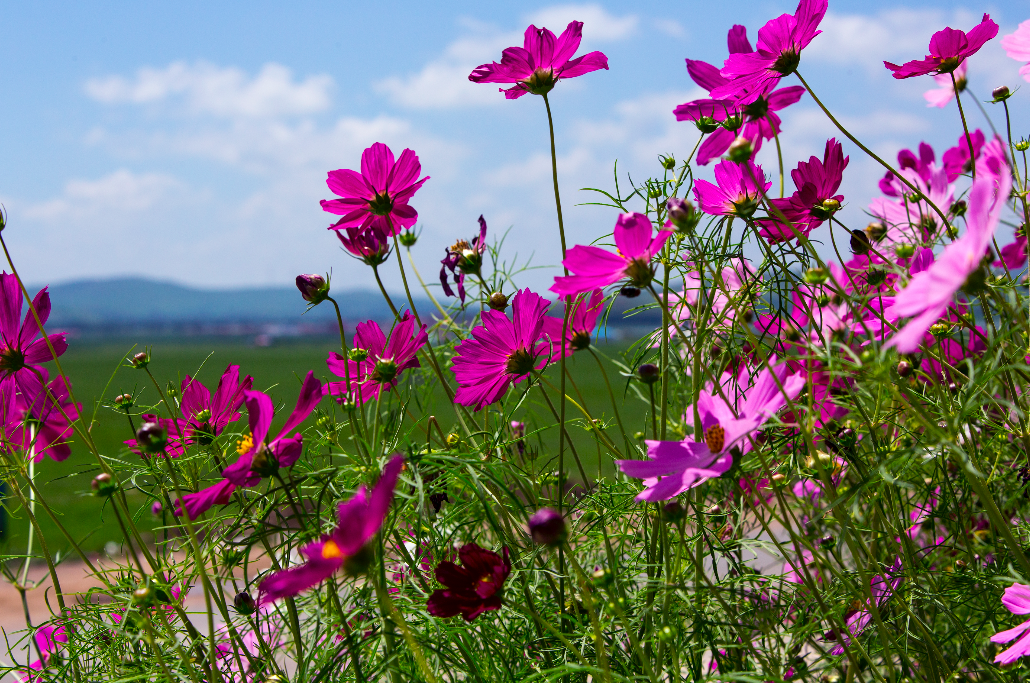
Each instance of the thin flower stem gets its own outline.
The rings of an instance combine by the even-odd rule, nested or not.
[[[969,131],[956,79],[953,71],[949,73],[951,78],[958,108],[966,140],[970,154],[970,167],[973,180],[976,180],[975,157],[976,157],[971,137]]]

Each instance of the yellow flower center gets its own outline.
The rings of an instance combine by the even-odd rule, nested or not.
[[[331,540],[327,540],[324,544],[321,553],[323,559],[335,559],[343,557],[343,552],[335,541]]]
[[[241,455],[248,453],[253,447],[253,438],[249,433],[237,441],[237,452]]]

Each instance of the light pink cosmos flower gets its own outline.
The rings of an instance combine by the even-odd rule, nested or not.
[[[800,53],[820,32],[818,26],[827,11],[827,0],[800,0],[794,15],[785,14],[766,23],[758,32],[757,52],[731,54],[724,63],[721,75],[729,80],[728,84],[716,88],[711,92],[712,97],[720,99],[734,99],[740,104],[748,104],[769,91],[780,78],[794,73],[800,61]]]
[[[940,220],[930,203],[946,211],[954,204],[955,189],[946,167],[938,167],[931,163],[924,173],[917,168],[906,168],[900,171],[919,191],[920,200],[912,201],[908,188],[896,178],[891,182],[897,190],[897,199],[886,197],[876,197],[870,203],[869,212],[881,221],[888,230],[874,245],[875,252],[870,252],[870,257],[873,261],[882,262],[881,256],[893,262],[895,258],[894,250],[897,245],[920,246],[933,237],[940,228]]]
[[[596,289],[587,297],[578,298],[571,304],[573,308],[569,318],[568,327],[564,345],[560,344],[564,326],[564,317],[547,316],[544,320],[543,333],[556,345],[551,360],[556,362],[563,354],[567,357],[572,355],[575,351],[587,349],[591,343],[591,338],[598,319],[604,311],[604,295],[601,289]],[[566,297],[567,303],[572,297]]]
[[[262,580],[259,586],[259,604],[266,604],[285,597],[296,595],[320,583],[342,569],[347,568],[348,562],[360,555],[365,546],[375,537],[385,520],[404,461],[402,455],[395,455],[386,465],[379,480],[369,496],[362,485],[352,498],[338,506],[338,524],[332,533],[301,548],[300,552],[308,560],[303,565],[276,572]]]
[[[790,374],[786,363],[776,364],[777,359],[771,356],[768,366],[761,371],[749,387],[751,376],[744,365],[737,383],[746,388],[731,408],[724,398],[707,390],[700,390],[696,408],[701,419],[702,434],[683,441],[646,441],[649,460],[617,460],[616,464],[628,477],[644,479],[645,489],[636,497],[636,501],[651,502],[670,499],[712,478],[720,476],[729,470],[733,463],[734,451],[742,455],[752,449],[751,439],[766,421],[800,393],[805,383],[802,377]]]
[[[407,203],[429,177],[418,178],[421,168],[418,156],[410,149],[404,149],[397,160],[388,145],[378,142],[363,151],[360,173],[347,168],[328,172],[327,187],[341,198],[320,201],[323,210],[342,217],[329,229],[362,228],[375,227],[383,235],[392,236],[400,233],[402,229],[414,226],[418,216],[417,211]]]
[[[527,27],[524,38],[524,47],[513,46],[503,50],[501,63],[494,62],[476,67],[469,76],[469,80],[476,83],[514,83],[510,89],[498,89],[505,94],[506,99],[517,99],[527,93],[543,95],[550,91],[559,80],[576,77],[600,69],[608,69],[608,58],[598,50],[576,58],[572,58],[581,44],[583,22],[572,21],[558,38],[547,28]]]
[[[924,97],[928,103],[927,107],[936,107],[943,108],[956,96],[956,92],[963,93],[967,84],[967,62],[963,61],[953,72],[955,80],[954,84],[950,74],[938,74],[933,77],[938,87],[925,92]]]
[[[702,179],[695,182],[694,196],[703,212],[714,215],[738,216],[744,218],[752,217],[763,195],[771,186],[771,181],[767,181],[761,166],[749,161],[743,164],[725,160],[715,166],[714,172],[717,185]]]
[[[757,281],[755,271],[749,262],[743,258],[731,259],[718,273],[706,273],[702,275],[697,269],[687,272],[684,276],[683,290],[678,302],[673,305],[673,315],[680,321],[689,320],[702,299],[702,293],[705,293],[705,305],[710,308],[709,326],[731,325],[737,319],[738,309],[746,311],[752,308],[752,300],[758,296]],[[676,333],[674,327],[669,334]]]
[[[912,317],[911,321],[887,342],[886,347],[897,347],[900,353],[913,353],[918,349],[926,332],[946,311],[951,304],[955,295],[965,284],[970,275],[980,267],[995,232],[1011,186],[1011,179],[1005,160],[1005,153],[1000,143],[984,153],[984,171],[979,174],[969,193],[966,234],[946,247],[938,260],[926,270],[916,274],[905,288],[899,292],[890,313],[900,317]]]
[[[929,44],[929,54],[922,60],[912,60],[900,66],[884,61],[885,67],[892,71],[895,79],[902,79],[934,73],[939,74],[948,74],[953,72],[970,56],[976,53],[988,41],[997,35],[999,28],[997,24],[991,20],[988,14],[984,14],[981,23],[972,29],[968,33],[948,27],[933,34]]]
[[[1030,654],[1030,618],[1014,628],[997,633],[990,638],[992,643],[1003,644],[1019,638],[1011,647],[997,654],[994,661],[999,664],[1004,665],[1012,664],[1021,657]],[[1030,614],[1030,586],[1016,583],[1006,588],[1002,598],[1002,605],[1013,614],[1020,615]]]
[[[1023,76],[1024,80],[1030,81],[1030,19],[1022,22],[1012,34],[1007,35],[1002,38],[1001,44],[1010,58],[1023,62],[1028,62],[1020,68],[1019,73]]]
[[[550,354],[551,344],[560,344],[560,340],[542,341],[545,314],[551,303],[528,289],[522,289],[512,299],[512,320],[499,311],[487,310],[482,315],[483,324],[473,329],[471,336],[457,345],[452,370],[459,386],[455,396],[455,403],[474,407],[476,411],[501,399],[511,385],[521,382],[534,370],[544,367]]]
[[[229,681],[236,683],[254,683],[267,664],[261,655],[262,642],[274,654],[284,643],[282,636],[283,624],[276,618],[275,607],[266,604],[259,607],[254,619],[259,629],[237,627],[238,631],[243,631],[239,639],[242,649],[232,637],[228,626],[224,623],[216,629],[215,660]],[[250,658],[254,659],[255,667],[251,669]],[[244,667],[241,672],[240,665]]]
[[[22,672],[14,671],[21,683],[36,683],[42,680],[42,670],[48,666],[53,656],[59,650],[59,646],[68,642],[68,638],[65,626],[63,624],[56,626],[48,624],[38,628],[33,637],[36,645],[43,658],[30,664],[27,671]]]
[[[574,296],[627,279],[634,286],[647,286],[653,277],[652,258],[659,253],[673,231],[661,230],[652,238],[652,223],[645,214],[635,213],[620,214],[614,229],[614,240],[618,250],[615,254],[595,246],[578,245],[568,250],[563,265],[574,275],[556,276],[550,290],[561,296]]]
[[[392,329],[388,340],[376,322],[368,321],[358,324],[354,338],[354,349],[362,349],[367,352],[366,359],[359,361],[347,359],[339,353],[330,353],[327,362],[328,368],[338,377],[345,378],[343,382],[330,382],[327,390],[341,401],[349,399],[361,405],[378,399],[383,391],[389,391],[396,385],[400,375],[404,370],[421,367],[416,354],[428,341],[427,327],[423,325],[415,332],[416,321],[407,310],[401,320]],[[351,385],[348,391],[347,377]]]

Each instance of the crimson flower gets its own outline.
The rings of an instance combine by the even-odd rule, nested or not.
[[[476,411],[501,399],[511,385],[519,383],[533,371],[546,365],[548,357],[548,343],[541,340],[544,329],[544,316],[551,303],[528,289],[517,291],[512,300],[512,320],[499,311],[487,310],[482,313],[482,324],[471,331],[471,336],[458,344],[452,367],[458,386],[454,399],[457,404],[475,407]]]
[[[794,72],[799,64],[801,51],[821,32],[817,28],[827,11],[827,0],[800,0],[794,15],[785,14],[766,23],[758,32],[757,51],[753,52],[730,54],[719,73],[730,81],[714,89],[711,94],[714,98],[735,100],[740,104],[749,104],[771,89],[777,80]]]
[[[346,251],[369,266],[377,266],[386,261],[390,251],[390,246],[386,234],[373,224],[362,227],[353,227],[337,230],[336,235]]]
[[[557,361],[563,354],[567,357],[571,355],[576,351],[588,348],[591,343],[591,337],[599,317],[604,311],[604,295],[601,289],[595,289],[588,297],[580,298],[570,303],[572,297],[565,297],[566,304],[574,307],[570,313],[565,345],[559,344],[552,356],[551,361]],[[549,316],[544,319],[543,332],[555,343],[562,339],[564,323],[564,318]]]
[[[327,360],[328,368],[338,377],[349,378],[350,384],[349,390],[347,382],[329,382],[328,389],[332,395],[349,399],[359,404],[377,400],[383,391],[388,391],[396,385],[400,375],[404,370],[421,366],[416,354],[428,341],[427,327],[423,324],[416,334],[414,330],[416,321],[408,311],[392,330],[388,340],[376,322],[369,321],[359,324],[355,333],[353,353],[359,349],[367,354],[363,360],[346,359],[341,354],[332,352]]]
[[[715,166],[714,172],[717,185],[705,180],[698,180],[694,187],[694,195],[702,211],[714,215],[733,215],[745,218],[751,217],[757,209],[762,196],[771,186],[771,181],[767,181],[761,166],[749,161],[744,164],[725,160]]]
[[[0,276],[0,358],[0,377],[14,377],[20,383],[34,375],[37,369],[32,366],[52,360],[52,355],[45,339],[38,338],[40,330],[31,309],[26,313],[24,320],[20,322],[23,300],[21,288],[17,276],[3,272]],[[35,296],[32,305],[38,315],[40,323],[46,324],[51,311],[51,301],[45,286]],[[66,333],[47,333],[57,357],[62,355],[67,348]]]
[[[416,223],[418,213],[407,203],[429,177],[418,179],[421,169],[418,157],[412,149],[404,149],[396,161],[390,147],[378,142],[363,151],[360,173],[349,169],[341,169],[328,172],[327,187],[341,198],[320,201],[323,211],[342,216],[330,229],[338,230],[346,228],[375,226],[384,236],[398,235],[402,229],[411,227]]]
[[[513,46],[502,51],[501,63],[494,62],[476,67],[469,76],[469,80],[476,83],[514,83],[511,88],[501,90],[507,99],[517,99],[527,93],[546,95],[559,80],[576,77],[600,69],[608,70],[608,59],[603,53],[597,51],[572,59],[582,40],[582,22],[572,21],[558,38],[549,30],[531,25],[526,29],[523,48]]]
[[[366,564],[365,547],[375,536],[384,523],[404,461],[402,455],[395,455],[386,465],[370,496],[362,485],[350,500],[339,505],[337,527],[318,541],[306,545],[299,550],[307,560],[304,564],[274,573],[262,580],[259,586],[259,604],[266,604],[282,598],[296,595],[320,583],[342,569],[357,573],[363,571]]]
[[[1007,643],[1019,638],[1012,646],[996,655],[995,662],[1004,666],[1011,664],[1021,657],[1030,654],[1030,620],[1027,620],[1014,628],[997,633],[990,638],[991,642],[998,644]],[[1020,615],[1030,614],[1030,586],[1016,583],[1007,588],[1002,597],[1002,605],[1013,614]]]
[[[884,61],[885,67],[892,71],[894,78],[901,79],[930,74],[948,74],[953,72],[962,64],[965,59],[974,54],[988,41],[996,36],[999,30],[998,25],[990,19],[989,14],[984,14],[981,23],[972,29],[968,33],[948,27],[933,34],[929,44],[929,54],[922,60],[912,60],[900,66]]]
[[[440,561],[435,570],[437,581],[446,587],[433,592],[427,602],[427,608],[430,614],[437,617],[448,618],[460,614],[467,622],[471,622],[485,612],[499,609],[503,606],[502,593],[503,585],[511,571],[508,548],[503,549],[503,556],[470,543],[461,547],[458,552],[461,566],[449,561]]]
[[[808,162],[800,162],[791,175],[797,190],[791,197],[780,199],[773,198],[769,201],[779,212],[771,212],[770,221],[762,221],[761,235],[772,243],[793,239],[796,232],[806,236],[836,212],[844,199],[843,195],[835,195],[841,184],[843,172],[849,162],[849,157],[843,156],[842,145],[831,137],[826,143],[822,161],[813,155]],[[786,219],[793,227],[784,224],[782,218]]]
[[[441,260],[440,281],[444,292],[449,298],[455,295],[448,281],[448,271],[453,278],[453,282],[457,287],[460,302],[464,305],[465,297],[464,281],[466,274],[479,275],[483,260],[483,255],[486,249],[486,241],[487,225],[482,214],[478,219],[480,228],[479,235],[473,238],[471,243],[463,239],[459,240],[446,250],[445,258]]]
[[[661,250],[668,238],[672,235],[672,231],[661,230],[652,238],[652,224],[646,215],[634,212],[622,214],[618,217],[613,236],[617,249],[615,254],[598,247],[578,245],[568,250],[563,264],[573,275],[556,277],[550,290],[561,296],[573,296],[612,284],[626,277],[633,286],[643,287],[649,284],[654,274],[650,261]]]
[[[244,391],[244,399],[247,405],[250,434],[245,435],[237,444],[238,460],[222,471],[223,480],[217,484],[184,496],[175,502],[174,514],[179,517],[185,511],[192,520],[216,504],[227,504],[236,488],[257,486],[263,477],[272,476],[282,467],[289,467],[296,463],[302,453],[302,436],[299,432],[289,437],[289,432],[299,426],[308,416],[325,394],[325,389],[314,376],[313,372],[309,371],[303,382],[296,406],[277,436],[269,439],[269,433],[275,410],[271,397],[261,392],[248,390]]]

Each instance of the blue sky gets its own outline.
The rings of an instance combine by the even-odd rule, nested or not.
[[[506,102],[493,86],[467,83],[468,70],[517,43],[530,20],[559,31],[573,18],[585,21],[583,50],[601,49],[609,56],[611,69],[561,83],[552,96],[569,243],[589,242],[614,225],[613,211],[573,205],[590,199],[578,187],[610,187],[614,162],[638,179],[657,172],[657,154],[688,155],[698,137],[693,125],[675,122],[670,109],[701,94],[686,76],[684,57],[722,63],[727,28],[744,22],[752,39],[765,20],[794,9],[794,1],[606,3],[572,5],[447,2],[0,3],[5,45],[1,66],[0,197],[10,214],[6,237],[25,277],[32,282],[60,282],[87,277],[142,275],[206,287],[289,284],[297,273],[333,270],[336,286],[369,286],[368,271],[340,251],[317,200],[331,197],[324,183],[326,170],[358,166],[361,149],[376,141],[417,150],[429,180],[413,201],[424,233],[414,252],[423,276],[434,281],[445,245],[474,233],[481,212],[494,232],[511,227],[510,244],[540,266],[559,262],[543,102],[534,96]],[[815,90],[860,138],[884,155],[928,140],[941,154],[961,133],[956,107],[928,109],[922,95],[933,84],[929,78],[893,81],[880,62],[921,58],[932,32],[947,24],[967,30],[988,11],[1007,34],[1030,13],[1023,2],[832,2],[821,34],[803,56],[801,70]],[[834,131],[807,96],[784,114],[783,145],[787,167],[820,151]],[[982,100],[998,84],[1019,85],[1018,64],[1006,57],[996,39],[970,60],[970,87]],[[843,189],[848,202],[842,218],[858,228],[881,171],[847,143],[852,158]],[[1015,135],[1030,135],[1026,88],[1011,100]],[[522,283],[545,289],[551,270],[529,273]],[[971,99],[966,108],[975,126],[985,126]],[[391,289],[400,283],[387,266]],[[762,150],[767,171],[776,165]]]

